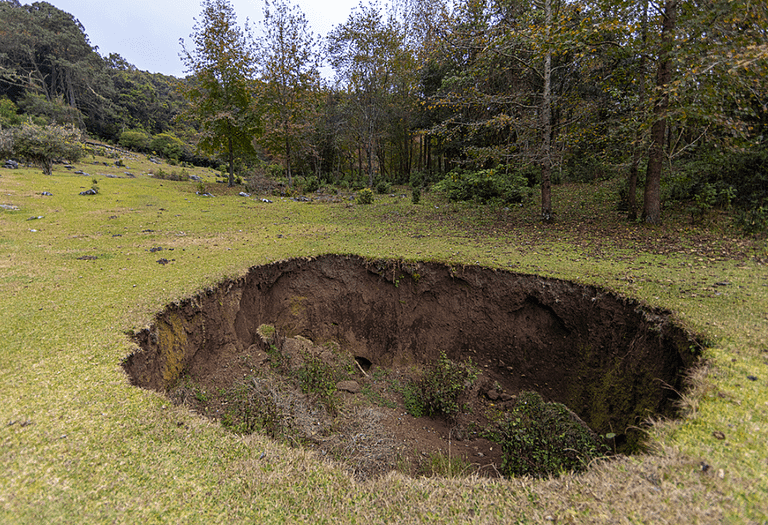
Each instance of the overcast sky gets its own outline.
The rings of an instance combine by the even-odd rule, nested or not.
[[[71,14],[82,23],[92,45],[97,47],[102,56],[117,53],[141,70],[166,74],[179,77],[184,76],[184,68],[178,55],[181,49],[179,39],[183,37],[189,46],[195,16],[199,17],[202,9],[200,0],[46,0],[58,8]],[[346,21],[352,9],[359,4],[359,0],[293,0],[294,4],[299,5],[306,16],[315,35],[325,36],[332,28]],[[230,0],[241,28],[247,17],[254,29],[262,19],[263,9],[263,0]],[[22,0],[23,4],[33,0]]]

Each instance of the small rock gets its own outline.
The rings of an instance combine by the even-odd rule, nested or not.
[[[162,258],[156,261],[157,263],[162,265],[166,265],[170,263],[170,261],[165,258]]]
[[[511,395],[507,393],[502,393],[499,395],[499,399],[503,402],[511,401],[511,400],[515,398]]]
[[[715,431],[712,433],[713,437],[714,437],[719,440],[724,440],[726,437],[724,433],[720,431]]]
[[[759,378],[753,375],[748,375],[747,378],[748,380],[753,381],[757,381],[758,379]]]
[[[336,386],[337,390],[344,391],[354,394],[360,393],[361,389],[360,385],[355,381],[340,381]]]
[[[239,196],[244,197],[250,197],[251,195],[245,192],[241,192],[240,191]]]
[[[53,196],[53,194],[47,191],[45,191],[40,194],[43,196]]]
[[[264,203],[272,203],[274,202],[270,200],[265,198],[263,198],[260,200]]]
[[[87,196],[94,195],[98,194],[98,191],[92,188],[85,191],[81,192],[80,191],[80,195]]]
[[[494,389],[490,389],[486,394],[487,396],[490,400],[495,401],[499,399],[499,393]]]
[[[28,217],[27,221],[38,220],[45,218],[42,216],[34,216],[29,218]]]
[[[14,205],[8,205],[2,204],[1,206],[0,204],[0,209],[8,211],[18,211],[19,209],[19,207]]]

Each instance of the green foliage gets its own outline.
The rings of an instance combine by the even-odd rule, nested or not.
[[[452,419],[460,412],[460,399],[466,390],[470,388],[479,375],[480,371],[469,359],[462,363],[456,363],[450,360],[443,350],[440,354],[436,363],[427,369],[420,381],[410,383],[401,388],[406,410],[415,417],[429,416]]]
[[[324,403],[329,410],[335,410],[337,402],[335,397],[336,391],[336,385],[339,379],[338,372],[333,366],[314,355],[304,355],[304,365],[295,372],[299,382],[302,393],[316,395]]]
[[[320,182],[316,177],[312,176],[306,178],[304,182],[303,189],[304,193],[313,193],[320,189]]]
[[[0,129],[18,125],[21,123],[22,119],[18,112],[18,108],[16,104],[5,96],[0,97]]]
[[[182,116],[199,126],[198,150],[226,161],[229,167],[229,186],[234,186],[235,161],[240,157],[250,158],[255,155],[253,140],[260,132],[260,117],[254,110],[254,94],[252,88],[255,72],[255,52],[253,39],[246,24],[244,30],[238,26],[234,9],[228,0],[204,0],[202,4],[203,10],[194,27],[193,41],[194,49],[188,49],[182,39],[182,60],[192,78],[181,87],[189,104]]]
[[[155,178],[165,180],[185,182],[190,180],[190,176],[187,170],[183,169],[179,172],[174,169],[169,172],[164,171],[162,168],[159,168],[151,175]]]
[[[64,159],[75,162],[82,156],[84,151],[81,142],[81,135],[79,131],[71,126],[50,125],[43,127],[31,124],[23,124],[21,127],[0,131],[0,142],[13,156],[41,167],[45,175],[51,175],[54,161]]]
[[[391,183],[387,181],[383,180],[378,180],[375,185],[376,194],[383,195],[391,193],[392,187]]]
[[[222,418],[222,425],[233,432],[241,434],[250,434],[256,432],[262,432],[275,439],[280,439],[291,432],[284,424],[284,417],[273,396],[269,391],[265,389],[257,379],[253,378],[233,387],[227,393],[228,402],[226,410]]]
[[[412,190],[412,203],[415,204],[419,204],[421,199],[421,189],[415,186]]]
[[[760,206],[758,207],[739,210],[738,214],[736,216],[736,224],[747,233],[753,234],[768,231],[768,206]]]
[[[153,148],[152,145],[152,137],[146,132],[139,130],[127,130],[122,132],[119,139],[119,144],[123,147],[132,151],[142,152],[146,152]]]
[[[168,133],[161,133],[152,138],[150,145],[150,149],[166,158],[178,162],[184,152],[184,143],[179,138],[172,134]]]
[[[490,432],[488,437],[502,445],[503,455],[501,472],[506,476],[520,476],[527,475],[538,477],[561,474],[567,471],[584,471],[593,459],[605,456],[608,452],[607,448],[595,434],[579,420],[561,403],[546,403],[537,392],[522,392],[517,398],[514,405],[499,425],[497,432]]]
[[[365,188],[360,190],[357,197],[357,201],[359,204],[368,205],[374,203],[374,196],[373,191],[369,188]]]
[[[497,170],[465,171],[457,169],[448,174],[445,178],[434,186],[435,190],[444,193],[450,201],[472,201],[486,204],[491,202],[516,203],[524,202],[532,196],[533,190],[528,185],[528,180],[522,175],[518,173],[507,174]]]

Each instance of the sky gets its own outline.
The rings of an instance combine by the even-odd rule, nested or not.
[[[199,17],[202,9],[200,0],[89,0],[46,0],[51,4],[72,15],[82,23],[92,46],[97,46],[100,54],[105,57],[112,53],[116,53],[141,70],[180,77],[185,76],[184,67],[179,57],[181,49],[178,39],[182,38],[190,46],[195,17]],[[293,0],[303,11],[315,35],[325,36],[337,25],[345,23],[352,9],[359,4],[359,0]],[[238,19],[238,24],[242,27],[247,19],[256,30],[263,17],[263,0],[230,0]],[[23,5],[33,0],[22,0]]]

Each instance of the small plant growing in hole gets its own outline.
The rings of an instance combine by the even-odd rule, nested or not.
[[[337,371],[330,365],[318,357],[311,355],[304,355],[304,365],[298,369],[296,373],[301,389],[303,393],[317,395],[330,411],[334,412],[337,407],[336,393]]]
[[[600,437],[592,431],[566,407],[559,403],[547,403],[537,392],[523,392],[518,395],[515,404],[498,425],[497,430],[486,431],[486,437],[501,444],[503,452],[501,472],[506,476],[517,476],[528,475],[536,477],[543,477],[562,474],[567,471],[584,471],[592,459],[605,456],[608,452]]]
[[[479,375],[480,371],[472,362],[471,358],[462,363],[455,363],[448,358],[444,351],[441,351],[437,361],[432,367],[427,370],[421,380],[404,388],[403,392],[406,410],[415,417],[419,417],[423,415],[453,419],[460,411],[460,403],[461,395],[472,385]]]

